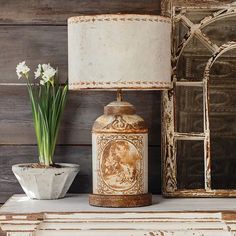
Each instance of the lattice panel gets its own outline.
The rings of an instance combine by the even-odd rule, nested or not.
[[[200,5],[198,1],[166,1],[162,2],[163,14],[171,16],[173,29],[172,45],[173,91],[163,92],[163,153],[163,194],[169,196],[193,196],[197,197],[206,196],[236,196],[236,180],[235,176],[236,166],[236,95],[236,24],[236,1],[205,1]]]

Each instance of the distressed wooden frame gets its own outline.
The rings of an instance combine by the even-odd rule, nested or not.
[[[172,34],[172,64],[173,76],[172,74],[173,88],[171,91],[164,91],[162,94],[162,168],[163,184],[162,191],[163,195],[171,197],[236,197],[236,189],[226,190],[228,189],[212,189],[211,180],[211,166],[210,143],[209,112],[209,96],[208,85],[211,68],[216,60],[226,52],[236,48],[236,42],[228,42],[220,46],[216,45],[213,41],[204,34],[203,35],[202,29],[212,23],[220,19],[224,19],[228,17],[236,16],[236,0],[235,2],[227,0],[222,1],[218,0],[168,0],[164,0],[162,3],[162,14],[170,16],[172,20],[172,32],[175,32],[176,21],[177,22],[181,21],[188,30],[180,44],[176,48],[176,36]],[[177,140],[202,140],[204,143],[204,189],[178,189],[177,184],[177,164],[176,160],[177,152]],[[177,132],[176,123],[176,102],[175,93],[178,86],[188,86],[203,87],[203,112],[204,132],[200,133],[195,132],[187,133],[183,133]],[[177,75],[178,63],[184,49],[193,36],[197,37],[201,43],[207,47],[212,53],[205,67],[204,74],[202,81],[177,81]],[[183,14],[186,9],[194,11],[195,10],[211,10],[212,14],[207,16],[200,21],[200,23],[194,23]]]

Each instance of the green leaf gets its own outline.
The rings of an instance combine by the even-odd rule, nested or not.
[[[64,86],[59,85],[58,80],[55,80],[55,83],[53,84],[49,82],[44,85],[34,85],[32,86],[28,79],[27,86],[30,99],[35,130],[38,146],[39,158],[39,162],[46,165],[49,165],[53,163],[53,157],[56,145],[57,138],[58,136],[60,123],[63,111],[65,106],[68,88],[68,86]]]

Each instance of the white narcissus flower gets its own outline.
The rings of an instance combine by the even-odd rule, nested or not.
[[[46,85],[45,84],[44,80],[40,80],[40,84],[42,85]]]
[[[52,68],[50,64],[49,63],[47,64],[42,64],[42,68],[44,72],[45,71],[51,68]]]
[[[43,78],[44,83],[45,83],[51,80],[52,78],[53,80],[53,78],[57,72],[58,71],[53,68],[48,64],[47,67],[43,67],[47,69],[45,71],[43,68],[42,80]],[[42,68],[44,65],[46,64],[42,65]]]
[[[39,64],[35,72],[34,71],[35,79],[36,79],[40,77],[42,72],[42,66],[43,65]]]
[[[30,71],[30,68],[26,65],[25,61],[23,61],[19,63],[16,68],[16,72],[19,80],[23,75],[25,75],[27,79],[28,76],[28,72]]]

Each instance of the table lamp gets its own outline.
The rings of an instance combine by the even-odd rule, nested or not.
[[[68,19],[68,40],[69,90],[117,90],[117,100],[104,107],[104,114],[95,121],[92,130],[93,186],[93,192],[89,197],[89,203],[94,206],[111,207],[133,207],[151,205],[151,195],[148,191],[148,131],[143,119],[136,114],[134,106],[122,100],[122,90],[163,90],[172,88],[171,77],[171,23],[169,18],[155,15],[123,14],[103,14],[72,17]]]

